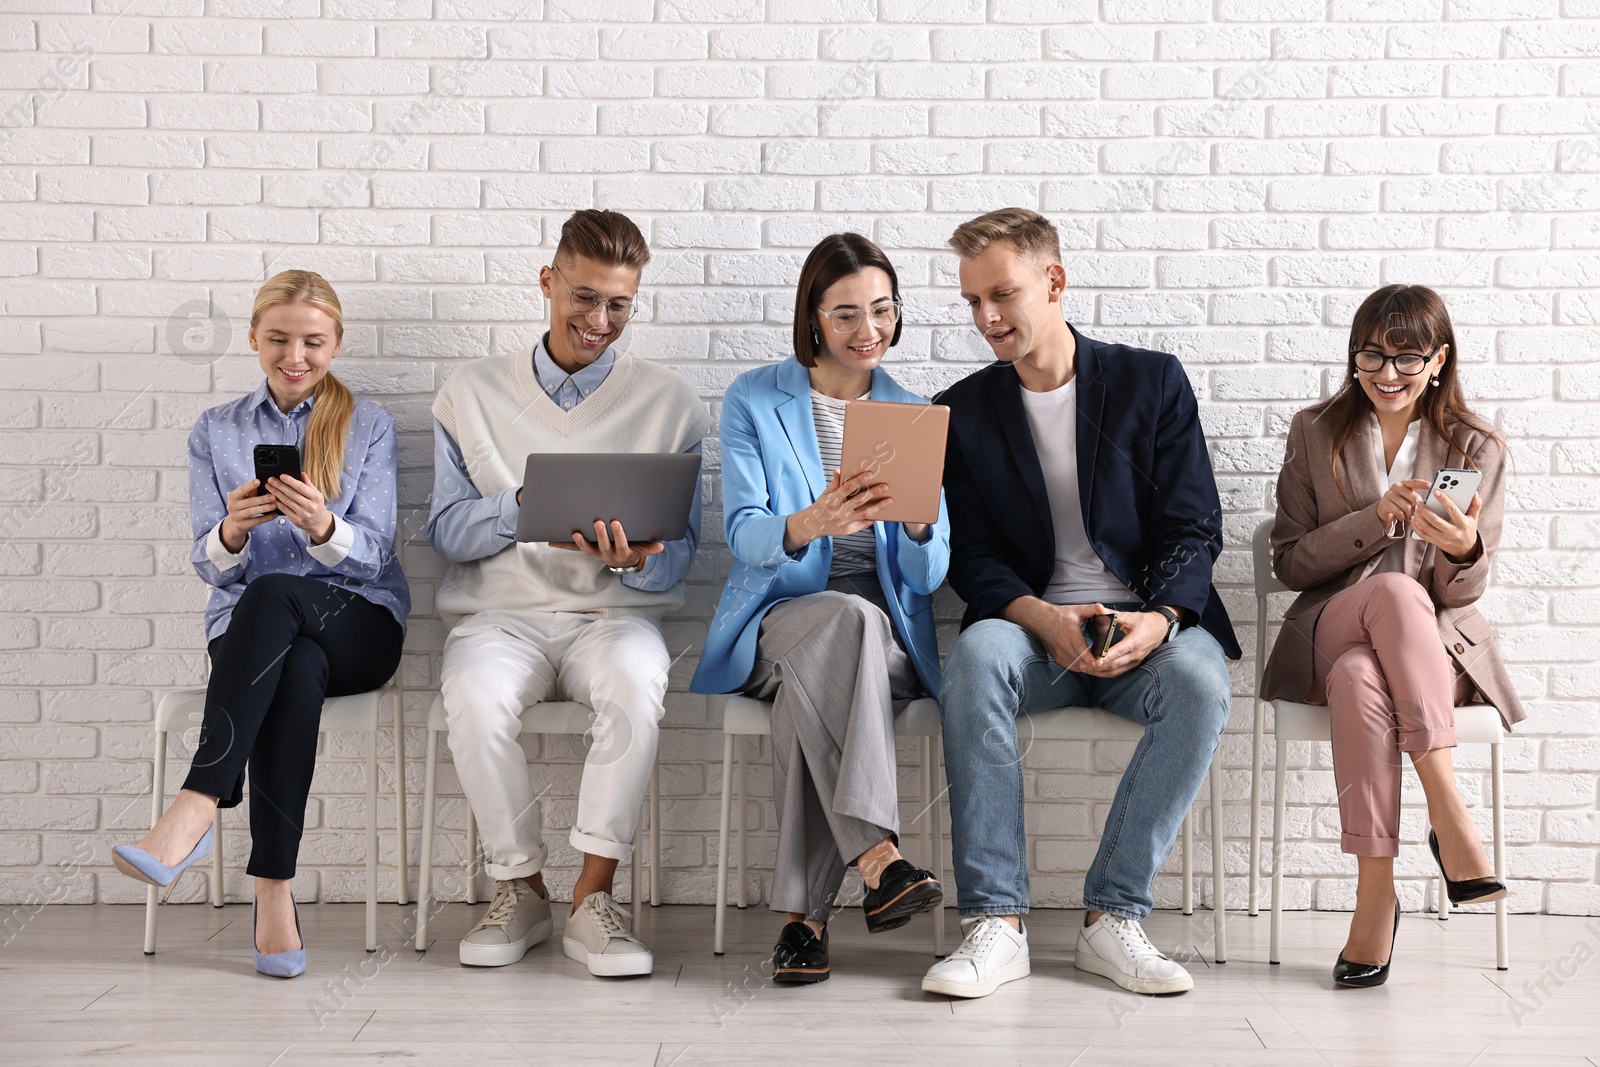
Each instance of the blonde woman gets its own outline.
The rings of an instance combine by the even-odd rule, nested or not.
[[[256,879],[253,921],[256,970],[289,978],[305,970],[305,951],[291,889],[314,764],[323,697],[363,692],[384,685],[398,665],[410,599],[407,584],[391,546],[396,519],[397,446],[393,420],[378,404],[356,398],[329,370],[343,339],[341,306],[330,284],[312,271],[285,271],[271,278],[256,295],[248,338],[265,378],[248,396],[203,411],[190,434],[189,496],[194,540],[190,558],[199,576],[213,587],[204,620],[212,668],[200,738],[188,777],[172,805],[139,844],[114,849],[118,870],[169,891],[187,868],[210,853],[214,810],[239,805],[248,768],[252,849],[247,871]],[[301,452],[301,477],[272,475],[263,486],[255,476],[254,445],[294,445]]]

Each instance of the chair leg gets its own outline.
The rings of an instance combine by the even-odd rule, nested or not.
[[[372,730],[368,738],[367,783],[367,842],[366,952],[375,952],[377,948],[377,739],[378,722],[374,721]]]
[[[404,730],[404,693],[397,683],[395,694],[393,747],[395,764],[397,904],[404,907],[408,902],[409,882],[408,802],[405,773],[406,760]],[[396,680],[398,684],[398,668]]]
[[[941,737],[931,738],[932,796],[929,809],[929,813],[932,824],[932,871],[942,884],[946,886],[943,858],[943,821],[941,817],[941,798],[944,791],[938,784],[942,779],[942,750]],[[945,934],[945,905],[946,895],[942,896],[939,906],[933,910],[934,934],[934,952],[936,957],[942,958],[946,955]]]
[[[1280,929],[1282,910],[1282,875],[1284,832],[1287,742],[1280,738],[1277,742],[1274,776],[1274,814],[1271,880],[1271,916],[1269,962],[1274,965],[1280,964]]]
[[[747,831],[748,763],[747,742],[740,736],[738,747],[739,770],[737,827],[738,825],[736,903],[738,908],[742,910],[748,906],[746,877],[747,855]]]
[[[481,865],[476,822],[469,802],[467,815],[466,888],[466,903],[475,905],[478,901],[478,878]]]
[[[932,797],[933,770],[932,749],[932,738],[923,736],[919,743],[920,754],[919,773],[919,818],[921,838],[921,864],[938,878],[934,856]],[[938,940],[938,916],[936,911],[933,916],[934,940]],[[934,955],[938,956],[938,946],[935,944]]]
[[[152,826],[161,818],[164,795],[167,737],[167,731],[156,731],[155,736],[155,749],[153,761]],[[158,900],[157,889],[154,885],[147,887],[144,944],[143,951],[145,955],[154,955],[156,948],[156,933]]]
[[[733,766],[734,735],[725,735],[721,783],[719,840],[717,856],[716,894],[714,908],[714,955],[721,956],[724,952],[725,921],[728,869],[728,852],[730,823],[731,777]]]
[[[224,862],[224,847],[221,808],[215,810],[213,818],[214,842],[212,861],[211,897],[213,906],[219,908],[224,907],[224,888],[223,884]]]
[[[1506,881],[1504,848],[1503,809],[1503,773],[1501,744],[1493,744],[1491,748],[1491,768],[1493,815],[1493,858],[1495,874],[1502,882]],[[1496,929],[1496,966],[1499,971],[1509,970],[1508,900],[1503,898],[1495,903]]]
[[[428,734],[425,762],[424,803],[420,844],[419,878],[415,924],[415,951],[425,951],[431,892],[431,874],[437,763],[439,733],[431,730]]]
[[[1260,831],[1262,799],[1261,794],[1261,785],[1263,770],[1264,724],[1264,702],[1258,698],[1255,703],[1252,743],[1252,771],[1251,776],[1249,862],[1248,887],[1248,914],[1253,917],[1259,914]]]
[[[661,861],[660,834],[660,801],[659,768],[656,764],[652,769],[649,800],[650,808],[650,845],[651,849],[649,891],[649,902],[652,907],[659,907],[662,902],[659,877]]]
[[[1220,750],[1214,759],[1210,772],[1211,786],[1211,810],[1212,864],[1215,960],[1218,965],[1227,963],[1226,928],[1223,805],[1221,755]]]
[[[1193,805],[1185,815],[1182,824],[1182,915],[1189,916],[1193,914]]]
[[[636,835],[634,846],[631,850],[631,899],[633,928],[636,933],[639,929],[642,919],[642,880],[640,854],[640,850]]]
[[[1439,922],[1447,921],[1450,913],[1450,905],[1447,892],[1442,878],[1430,878],[1429,884],[1436,892],[1436,915]],[[1430,825],[1425,821],[1423,836],[1426,841],[1431,829]]]

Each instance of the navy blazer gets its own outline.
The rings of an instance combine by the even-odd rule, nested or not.
[[[1222,512],[1195,398],[1180,361],[1169,354],[1095,341],[1072,329],[1076,341],[1077,417],[1076,440],[1081,502],[1088,539],[1108,569],[1148,605],[1167,604],[1189,609],[1232,659],[1241,652],[1226,611],[1212,584],[1212,567],[1222,548]],[[944,484],[951,521],[950,585],[968,606],[961,627],[995,615],[1017,597],[1043,595],[1054,570],[1055,536],[1046,488],[1014,366],[1000,361],[961,380],[934,399],[952,409]]]

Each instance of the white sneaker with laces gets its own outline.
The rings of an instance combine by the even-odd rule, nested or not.
[[[1003,919],[996,916],[975,916],[961,920],[965,932],[963,942],[951,955],[933,965],[924,977],[921,987],[924,991],[965,998],[989,996],[1003,984],[1029,976],[1031,967],[1025,928],[1016,931]]]
[[[1105,977],[1134,993],[1161,994],[1184,992],[1193,989],[1193,979],[1183,967],[1158,950],[1148,939],[1139,922],[1103,913],[1095,923],[1079,929],[1076,945],[1075,967]]]
[[[568,918],[563,939],[563,950],[568,957],[586,964],[591,974],[598,976],[650,975],[653,967],[653,954],[627,930],[627,915],[606,892],[596,892],[588,895],[576,911]]]
[[[534,891],[523,878],[496,882],[494,897],[485,916],[459,944],[459,960],[462,965],[492,967],[517,963],[529,948],[547,938],[554,928],[548,900]]]

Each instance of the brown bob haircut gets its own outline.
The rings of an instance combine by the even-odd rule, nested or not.
[[[565,221],[553,259],[559,262],[576,254],[608,266],[624,266],[640,272],[651,258],[647,244],[640,230],[631,219],[619,212],[601,209],[584,209],[576,212]]]
[[[890,281],[892,298],[898,306],[900,295],[895,268],[882,250],[869,239],[854,233],[837,233],[825,237],[812,249],[801,270],[794,309],[793,344],[797,360],[807,368],[815,367],[820,345],[813,340],[814,321],[813,313],[819,310],[822,294],[838,280],[874,267],[884,270]],[[897,322],[889,346],[894,347],[901,338],[903,315]]]
[[[1448,456],[1459,455],[1467,467],[1476,467],[1452,433],[1457,426],[1469,427],[1500,439],[1493,427],[1469,409],[1457,372],[1459,353],[1449,314],[1440,295],[1425,286],[1393,284],[1376,290],[1365,299],[1354,314],[1349,335],[1346,369],[1337,393],[1316,407],[1319,416],[1333,419],[1334,440],[1329,459],[1335,483],[1343,497],[1346,492],[1338,477],[1338,457],[1352,436],[1363,431],[1374,406],[1357,379],[1355,352],[1374,345],[1425,353],[1431,356],[1448,345],[1448,357],[1442,368],[1434,368],[1418,402],[1417,414],[1436,434],[1451,446]]]

